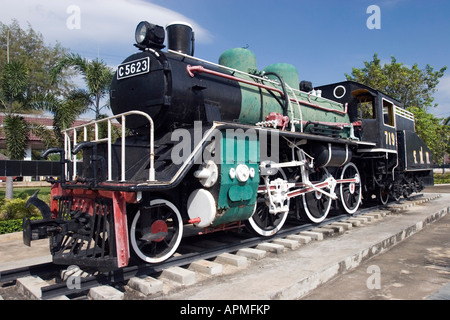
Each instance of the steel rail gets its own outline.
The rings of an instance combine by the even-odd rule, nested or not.
[[[386,207],[382,205],[378,205],[365,208],[361,208],[355,213],[351,215],[344,213],[329,217],[319,224],[309,223],[305,223],[300,225],[288,226],[283,227],[278,233],[269,237],[249,236],[247,239],[245,234],[237,234],[236,240],[210,249],[203,249],[198,252],[185,253],[180,256],[171,258],[159,264],[143,264],[134,265],[105,273],[80,279],[80,281],[75,288],[70,289],[66,282],[62,282],[47,286],[41,288],[42,299],[47,299],[63,295],[70,295],[83,293],[90,289],[99,285],[104,285],[126,281],[136,276],[149,275],[157,274],[170,267],[181,266],[185,266],[197,260],[208,259],[214,258],[223,253],[232,253],[244,248],[254,247],[261,243],[284,237],[304,231],[322,227],[333,223],[338,222],[384,208]],[[66,267],[49,263],[41,264],[13,269],[0,272],[0,282],[10,282],[22,277],[31,275],[36,276],[58,272]],[[415,199],[423,196],[423,194],[417,194],[408,198],[407,200]]]
[[[177,257],[173,257],[159,264],[142,264],[125,267],[108,273],[82,278],[79,283],[77,288],[69,289],[66,283],[59,283],[41,288],[42,296],[43,299],[49,299],[57,296],[75,294],[84,292],[96,286],[127,281],[133,277],[137,276],[157,274],[170,267],[185,266],[195,261],[214,258],[224,253],[232,253],[244,248],[254,247],[261,243],[288,236],[289,235],[321,227],[372,211],[380,208],[380,206],[375,206],[364,209],[360,209],[357,213],[350,215],[345,213],[330,217],[318,224],[308,223],[300,225],[283,228],[276,234],[269,237],[251,236],[247,238],[236,239],[230,243],[225,243],[216,247],[208,249],[203,249],[202,251],[183,254]]]
[[[51,262],[47,262],[49,263],[44,263],[30,266],[22,267],[8,270],[0,271],[0,282],[9,282],[17,280],[19,278],[29,276],[35,276],[59,271],[66,266],[56,265]]]

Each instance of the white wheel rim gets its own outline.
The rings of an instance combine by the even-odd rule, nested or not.
[[[330,210],[332,201],[328,201],[328,205],[325,209],[325,214],[320,217],[315,217],[310,211],[306,202],[306,197],[304,193],[302,196],[303,207],[306,214],[309,220],[314,223],[319,223],[325,220]],[[318,191],[313,191],[315,196],[316,200],[321,200],[322,197],[326,197],[326,196]],[[328,176],[329,172],[326,168],[322,168],[324,171],[324,176]]]
[[[281,217],[281,220],[275,228],[269,230],[265,230],[258,226],[256,222],[254,221],[253,216],[248,219],[249,222],[254,231],[258,234],[265,237],[273,235],[277,233],[283,226],[288,215],[288,213],[283,213]],[[257,204],[255,202],[255,208],[254,213],[256,212],[256,208]]]
[[[180,243],[182,238],[183,230],[183,225],[181,215],[175,205],[168,201],[163,199],[158,199],[150,201],[150,206],[158,205],[163,204],[169,207],[175,214],[178,220],[178,235],[175,243],[170,251],[162,256],[161,257],[153,258],[146,256],[140,249],[136,241],[136,226],[139,219],[141,213],[140,210],[136,213],[131,225],[130,232],[131,243],[135,253],[137,254],[139,258],[146,262],[151,263],[158,263],[164,261],[169,258],[174,254]]]
[[[353,194],[358,190],[358,194],[357,203],[356,207],[352,209],[348,208],[348,207],[343,199],[343,191],[344,184],[340,184],[340,189],[341,203],[345,210],[348,214],[352,214],[356,212],[358,209],[361,202],[362,192],[362,187],[361,183],[357,184],[354,183],[354,188],[352,193],[350,187],[350,191],[352,195]],[[349,163],[345,165],[342,171],[340,179],[344,179],[344,174],[348,167],[352,167],[356,170],[356,174],[359,175],[359,171],[357,167],[351,162],[349,162]]]
[[[308,207],[306,202],[306,198],[305,195],[302,195],[302,198],[304,210],[309,220],[314,223],[319,223],[325,220],[330,210],[332,201],[328,201],[328,204],[326,208],[325,209],[325,214],[318,218],[314,216],[313,216]],[[316,199],[319,200],[320,200],[320,198]]]
[[[269,230],[265,230],[258,226],[253,217],[254,217],[257,207],[257,200],[255,203],[255,207],[252,215],[248,220],[253,230],[258,234],[265,237],[271,236],[277,233],[283,226],[287,218],[288,214],[289,213],[285,213],[281,214],[281,219],[277,226],[274,228]],[[288,180],[283,170],[279,168],[279,171],[281,174],[284,180]],[[286,206],[287,204],[288,208],[290,205],[290,201],[288,198]]]

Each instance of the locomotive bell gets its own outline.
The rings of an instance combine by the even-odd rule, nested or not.
[[[190,24],[183,22],[177,22],[179,21],[168,24],[166,27],[167,36],[168,44],[168,49],[181,53],[192,56],[194,55],[194,34],[192,26]]]

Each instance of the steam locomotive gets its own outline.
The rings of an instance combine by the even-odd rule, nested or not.
[[[177,250],[186,228],[197,230],[201,234],[225,230],[245,228],[262,237],[270,237],[281,229],[289,216],[299,222],[320,223],[325,219],[333,206],[349,214],[355,214],[363,200],[375,198],[381,203],[417,192],[433,182],[431,152],[414,131],[414,117],[399,102],[385,94],[359,83],[348,81],[315,87],[308,81],[299,81],[298,71],[291,64],[277,63],[258,71],[255,54],[242,47],[223,52],[217,64],[194,57],[194,33],[190,25],[177,22],[165,28],[143,21],[136,28],[136,46],[140,51],[128,57],[118,68],[111,85],[110,102],[114,116],[86,125],[65,130],[65,149],[48,149],[44,156],[56,152],[62,157],[57,166],[61,176],[52,182],[52,198],[50,208],[35,196],[28,200],[42,210],[43,220],[33,221],[24,218],[24,242],[29,245],[32,240],[50,237],[50,248],[55,264],[74,264],[108,269],[126,267],[132,259],[149,263],[158,263],[169,259]],[[163,51],[167,37],[168,51]]]

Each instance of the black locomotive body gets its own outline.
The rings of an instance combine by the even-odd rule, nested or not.
[[[31,199],[43,210],[44,220],[36,221],[24,220],[24,239],[27,244],[34,239],[50,236],[51,250],[55,263],[114,268],[126,267],[132,258],[149,263],[158,263],[168,259],[175,253],[182,239],[185,226],[196,228],[202,233],[245,228],[261,236],[270,236],[281,230],[289,214],[300,223],[307,221],[318,223],[325,219],[333,206],[351,215],[357,211],[361,203],[375,196],[382,203],[422,190],[424,186],[433,183],[430,152],[414,131],[414,117],[392,98],[366,86],[350,81],[313,88],[303,80],[299,87],[298,72],[291,65],[277,64],[258,72],[253,53],[246,49],[238,48],[223,55],[217,64],[193,57],[193,32],[190,26],[182,24],[168,25],[169,50],[163,52],[165,29],[143,21],[137,28],[136,37],[139,52],[129,57],[119,66],[111,86],[111,106],[115,116],[82,127],[65,130],[66,146],[64,150],[51,149],[61,155],[60,180],[53,184],[51,208]],[[99,133],[103,125],[108,133],[104,137]]]
[[[355,131],[355,135],[367,145],[358,147],[358,152],[364,161],[360,164],[366,174],[365,189],[369,192],[376,194],[382,203],[386,203],[390,197],[397,200],[402,196],[408,197],[412,192],[419,192],[423,187],[434,183],[432,168],[431,152],[415,132],[414,115],[406,110],[400,102],[381,92],[361,84],[349,81],[319,87],[323,95],[337,101],[347,101],[349,105],[349,114],[351,121],[361,122]]]

